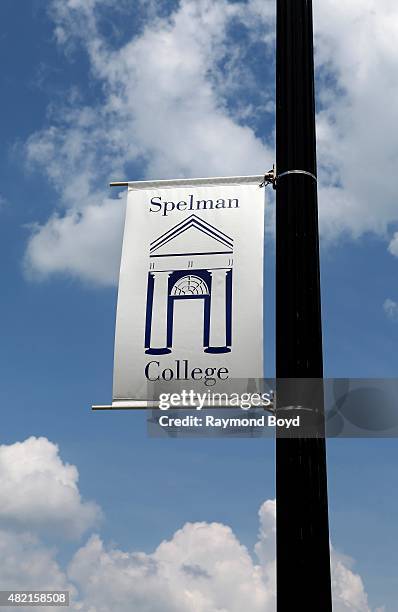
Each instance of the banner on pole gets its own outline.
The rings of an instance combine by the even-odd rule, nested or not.
[[[179,381],[188,388],[217,391],[225,388],[229,379],[254,379],[263,377],[263,266],[264,190],[259,188],[260,176],[129,183],[119,285],[115,341],[113,406],[126,406],[148,402],[148,383],[161,384],[164,389],[171,388]]]

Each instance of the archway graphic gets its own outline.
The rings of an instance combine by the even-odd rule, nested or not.
[[[167,232],[151,243],[147,293],[145,344],[145,353],[158,355],[173,352],[173,328],[175,300],[204,299],[203,318],[203,351],[209,353],[230,353],[232,338],[232,287],[233,239],[217,228],[192,214],[188,219],[171,228]],[[192,320],[192,326],[199,323]]]

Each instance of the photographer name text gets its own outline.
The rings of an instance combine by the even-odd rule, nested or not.
[[[163,415],[159,417],[159,425],[163,427],[172,427],[191,428],[210,427],[226,429],[232,428],[253,427],[278,427],[287,429],[300,427],[300,416],[293,418],[278,418],[272,415],[256,417],[236,418],[231,417],[225,418],[208,415],[202,417],[189,415],[182,417],[176,417],[168,415]]]

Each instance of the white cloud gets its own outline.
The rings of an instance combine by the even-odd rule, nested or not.
[[[353,572],[351,568],[353,561],[347,557],[337,553],[332,548],[331,555],[332,589],[333,593],[333,608],[334,612],[350,612],[354,611],[366,612],[370,612],[368,600],[361,577]]]
[[[395,232],[389,244],[388,250],[393,256],[398,257],[398,232]]]
[[[98,506],[82,503],[77,487],[77,468],[61,462],[57,446],[43,438],[30,438],[23,442],[0,447],[0,478],[2,485],[0,492],[0,556],[3,561],[0,568],[0,582],[3,589],[68,589],[71,593],[72,609],[89,612],[187,612],[274,612],[276,603],[275,580],[275,501],[267,500],[259,510],[260,528],[254,554],[241,544],[231,528],[219,523],[187,523],[168,540],[161,542],[154,552],[128,551],[112,546],[106,546],[99,535],[93,535],[78,549],[65,569],[57,560],[57,551],[43,544],[36,532],[41,531],[44,523],[70,533],[78,534],[98,517]],[[352,569],[352,561],[332,550],[333,603],[335,612],[370,612],[362,580]]]
[[[270,167],[273,161],[272,90],[273,75],[265,69],[273,55],[275,26],[273,1],[228,2],[224,0],[182,0],[172,14],[158,17],[162,4],[150,2],[147,25],[117,49],[101,33],[99,25],[103,9],[131,11],[129,3],[115,3],[110,0],[54,0],[51,5],[57,42],[67,50],[82,44],[89,57],[92,81],[101,89],[103,98],[94,106],[86,106],[74,89],[66,107],[50,113],[49,126],[31,136],[25,146],[28,162],[45,173],[57,192],[57,209],[46,223],[35,226],[26,254],[25,267],[32,276],[44,277],[61,272],[86,280],[106,284],[115,283],[121,242],[122,207],[112,203],[103,188],[109,179],[133,178],[134,171],[149,178],[260,173]],[[340,236],[359,238],[371,230],[387,239],[392,225],[398,221],[397,134],[393,128],[398,118],[397,38],[398,32],[398,6],[391,0],[318,0],[314,1],[318,104],[318,148],[321,228],[324,239],[333,240]],[[251,70],[249,43],[257,43],[252,49],[264,54],[264,74],[260,82]],[[268,133],[260,140],[257,129],[265,115],[271,120]],[[247,27],[247,42],[230,32],[233,24]],[[393,255],[397,251],[395,235],[389,247]]]
[[[64,590],[70,587],[65,575],[54,557],[56,551],[43,545],[36,536],[29,533],[17,533],[10,531],[0,530],[0,557],[3,561],[0,565],[0,583],[5,590],[15,589],[26,590],[32,589],[49,590]]]
[[[384,301],[383,307],[384,311],[389,318],[394,321],[398,321],[398,303],[389,298]]]
[[[111,610],[119,612],[135,609],[145,612],[186,612],[190,610],[197,612],[213,612],[218,611],[239,612],[244,609],[254,612],[273,610],[271,599],[261,575],[260,567],[254,565],[245,547],[240,544],[230,529],[222,524],[188,523],[175,533],[171,540],[162,542],[153,554],[128,553],[113,549],[106,550],[99,537],[92,537],[85,546],[79,550],[69,568],[69,577],[78,585],[84,603],[100,612]]]
[[[78,549],[68,567],[64,571],[55,558],[55,551],[44,546],[34,535],[0,531],[0,551],[2,559],[6,561],[0,569],[0,580],[4,588],[35,589],[65,589],[71,591],[72,609],[84,612],[128,612],[133,609],[142,612],[239,612],[243,609],[249,612],[274,612],[276,608],[275,583],[275,554],[256,565],[245,546],[241,545],[229,527],[218,523],[186,523],[170,540],[162,542],[153,553],[128,552],[112,547],[106,547],[98,535],[91,536],[85,545]],[[361,578],[350,569],[351,561],[332,551],[333,607],[335,612],[371,612]],[[260,511],[260,516],[270,515],[264,521],[270,521],[271,535],[274,530],[272,512],[275,508],[274,502],[266,502]],[[269,547],[269,533],[262,528],[256,550],[261,549],[265,543],[260,540],[266,538],[265,548]]]
[[[398,6],[390,0],[353,0],[345,4],[338,0],[318,0],[313,4],[316,34],[316,55],[319,72],[318,92],[321,106],[318,115],[318,151],[322,185],[320,193],[322,227],[325,234],[332,237],[345,232],[357,237],[370,230],[383,236],[388,230],[388,224],[398,221],[398,177],[396,172],[398,139],[394,129],[398,116],[398,82],[396,68],[398,61],[398,50],[395,42],[398,32]]]
[[[44,226],[35,228],[28,245],[25,260],[26,273],[33,278],[44,278],[52,273],[70,274],[90,283],[101,284],[113,284],[117,277],[117,263],[120,257],[120,246],[123,228],[123,213],[125,209],[125,201],[120,199],[109,199],[99,197],[99,204],[86,204],[83,211],[70,209],[64,215],[54,214]]]
[[[94,502],[83,502],[78,489],[78,472],[75,466],[63,462],[59,455],[58,447],[43,437],[39,438],[31,437],[24,441],[9,445],[0,445],[0,526],[12,525],[25,530],[48,530],[67,537],[79,536],[89,528],[95,525],[100,517],[99,507]]]
[[[133,609],[142,612],[223,612],[274,612],[276,608],[275,583],[275,555],[259,564],[254,562],[246,548],[240,544],[230,528],[218,523],[186,523],[170,540],[162,542],[152,554],[129,552],[106,546],[98,535],[91,536],[85,545],[78,549],[67,568],[63,569],[56,559],[56,551],[45,546],[32,534],[0,531],[0,554],[3,561],[0,568],[0,581],[4,589],[69,590],[71,599],[71,609],[83,612],[128,612]],[[351,570],[352,561],[332,551],[333,599],[333,611],[338,612],[371,612],[361,578]],[[265,502],[259,515],[270,514],[266,521],[271,520],[274,502]],[[271,535],[262,530],[257,548],[262,547],[261,537]],[[373,612],[383,612],[384,608],[378,608]],[[270,523],[271,533],[275,528]]]
[[[255,550],[257,556],[264,567],[271,561],[275,559],[276,549],[276,500],[268,500],[261,505],[259,512],[259,517],[260,527],[258,537],[258,542],[256,543]]]
[[[95,2],[85,3],[69,0],[52,4],[59,43],[68,45],[77,32],[89,54],[92,78],[103,86],[104,101],[95,108],[84,106],[74,92],[69,104],[52,115],[50,127],[33,134],[26,143],[26,157],[31,168],[38,168],[45,173],[58,194],[58,209],[44,225],[36,225],[26,253],[25,265],[30,275],[42,277],[59,272],[105,284],[115,283],[120,250],[123,208],[111,203],[103,189],[109,179],[123,179],[132,162],[141,167],[140,172],[151,178],[239,174],[260,174],[271,166],[273,152],[255,134],[253,129],[233,118],[227,109],[225,97],[233,85],[232,73],[239,73],[239,52],[228,47],[228,27],[236,19],[259,31],[258,36],[265,37],[268,31],[256,21],[269,10],[270,2],[263,7],[256,0],[246,6],[238,3],[184,0],[172,16],[152,19],[143,31],[117,50],[112,50],[97,31]],[[221,78],[218,63],[229,59],[230,83]]]
[[[249,612],[274,612],[276,606],[275,583],[275,501],[264,502],[259,512],[260,522],[259,540],[255,548],[260,563],[254,562],[247,549],[241,545],[229,527],[216,523],[188,523],[169,540],[162,542],[152,554],[125,552],[113,548],[107,549],[99,537],[94,535],[76,554],[69,567],[68,577],[79,588],[81,599],[87,608],[102,612],[123,612],[134,608],[142,612],[221,612],[239,612],[243,609]],[[371,612],[361,578],[352,571],[350,560],[332,550],[333,608],[336,612]]]

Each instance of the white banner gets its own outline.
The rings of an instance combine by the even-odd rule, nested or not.
[[[113,405],[132,405],[148,400],[147,382],[161,382],[166,387],[181,380],[190,389],[219,391],[231,379],[263,378],[263,266],[264,190],[259,187],[261,176],[129,183],[119,286],[115,343]]]

